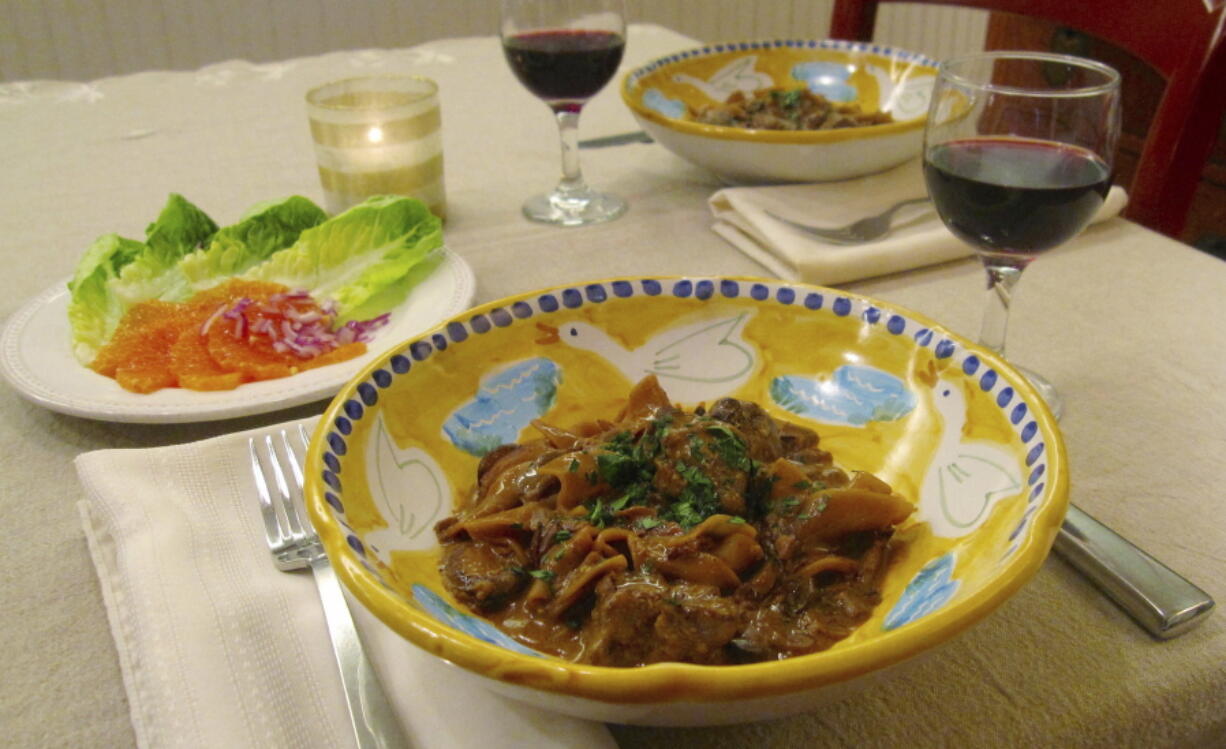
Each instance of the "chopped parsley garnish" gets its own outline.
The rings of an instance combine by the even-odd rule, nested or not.
[[[772,90],[771,95],[780,107],[787,109],[795,109],[799,104],[802,96],[803,90],[799,88],[786,91]]]
[[[690,501],[678,501],[669,506],[665,512],[666,516],[669,517],[685,527],[691,527],[699,524],[707,517],[696,509]]]
[[[630,501],[640,501],[646,494],[646,487],[652,480],[655,470],[654,456],[660,451],[659,441],[648,439],[654,436],[654,430],[649,429],[636,444],[630,432],[620,432],[602,446],[604,450],[596,456],[598,477],[616,489],[633,490]]]
[[[652,516],[645,516],[638,520],[638,526],[646,530],[659,526],[664,521]]]
[[[624,488],[639,479],[643,469],[641,463],[629,455],[613,452],[601,452],[597,457],[597,465],[600,476],[605,482],[616,488]]]
[[[755,466],[748,453],[748,448],[743,439],[724,424],[712,424],[705,428],[706,432],[714,437],[712,446],[719,458],[730,467],[742,471],[753,471]]]
[[[682,478],[686,481],[686,485],[679,495],[678,500],[668,510],[676,520],[686,526],[695,525],[720,510],[714,484],[708,475],[696,467],[678,463],[675,468]]]
[[[580,466],[578,459],[572,458],[569,464],[568,468],[568,472],[573,473],[577,472]]]
[[[633,458],[640,461],[650,461],[659,455],[662,449],[662,440],[673,420],[673,414],[668,411],[654,418],[649,420],[649,426],[630,453]]]
[[[793,483],[792,488],[804,491],[819,491],[826,488],[826,483],[819,481],[812,481],[803,480]]]
[[[638,504],[634,501],[637,496],[640,502],[645,492],[645,486],[638,484],[633,486],[624,494],[609,505],[610,509],[614,511],[624,510],[626,506],[633,503]]]
[[[602,499],[597,499],[594,504],[588,517],[589,522],[599,527],[604,527],[609,517]]]
[[[586,476],[591,485],[603,483],[616,490],[589,505],[589,521],[602,527],[614,519],[614,514],[631,506],[661,504],[660,517],[690,527],[721,511],[718,482],[727,491],[735,486],[734,478],[718,464],[749,474],[751,515],[759,515],[764,495],[769,492],[762,475],[761,466],[750,458],[747,443],[736,430],[727,424],[710,418],[699,418],[693,431],[686,435],[688,452],[683,460],[673,460],[670,465],[680,479],[680,489],[672,496],[659,496],[655,483],[657,468],[665,451],[663,439],[678,414],[665,410],[648,419],[642,432],[623,431],[611,436],[594,454],[596,470]],[[699,466],[714,463],[710,475]],[[571,470],[578,470],[572,461]]]
[[[556,544],[570,539],[573,535],[571,531],[567,529],[563,529],[556,532],[553,537],[553,542]]]
[[[547,581],[551,580],[555,577],[555,573],[553,571],[542,569],[535,570],[531,570],[528,574],[535,578]]]

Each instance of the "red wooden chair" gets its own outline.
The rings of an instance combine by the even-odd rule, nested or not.
[[[1176,238],[1183,228],[1204,167],[1215,142],[1226,105],[1226,4],[1220,0],[1101,0],[905,0],[915,2],[963,6],[1036,18],[1088,33],[1135,56],[1166,78],[1165,90],[1150,125],[1130,191],[1130,203],[1125,215],[1134,221]],[[834,38],[868,41],[872,38],[878,4],[892,0],[835,0],[830,35]]]

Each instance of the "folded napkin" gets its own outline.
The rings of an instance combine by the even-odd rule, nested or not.
[[[179,446],[138,450],[103,450],[80,455],[75,462],[86,498],[78,504],[117,647],[137,741],[141,747],[343,747],[355,745],[319,598],[309,571],[286,573],[276,570],[266,547],[247,454],[247,438],[261,429]],[[350,600],[359,633],[411,744],[418,749],[517,747],[615,747],[605,726],[544,712],[501,697],[473,684],[468,676],[415,648]]]
[[[716,220],[712,228],[718,234],[783,279],[825,284],[837,284],[957,259],[973,254],[972,248],[948,232],[930,204],[904,207],[895,216],[892,232],[879,241],[853,246],[839,246],[819,241],[770,217],[767,211],[802,224],[823,228],[844,226],[862,217],[877,214],[899,201],[927,195],[919,160],[914,160],[882,173],[858,179],[827,183],[754,187],[730,187],[715,192],[708,201]],[[1113,187],[1093,222],[1117,216],[1128,200],[1122,187]]]

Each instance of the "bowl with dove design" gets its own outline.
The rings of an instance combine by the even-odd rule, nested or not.
[[[479,306],[385,352],[340,391],[316,426],[307,460],[307,509],[343,582],[358,601],[404,639],[461,669],[471,680],[516,700],[592,720],[645,725],[706,725],[766,719],[816,709],[823,701],[881,680],[980,621],[1027,582],[1046,558],[1067,506],[1066,454],[1056,422],[1025,378],[999,357],[918,313],[838,289],[752,278],[656,277],[588,281],[527,293]],[[456,542],[454,518],[481,492],[498,494],[500,506],[463,526],[522,555],[536,555],[542,533],[574,542],[579,535],[521,513],[511,525],[487,522],[529,506],[521,496],[489,489],[491,464],[501,464],[509,445],[552,444],[624,419],[644,381],[657,383],[677,410],[709,421],[728,402],[746,403],[791,435],[808,434],[850,475],[871,474],[908,507],[889,538],[887,559],[871,591],[875,603],[856,626],[815,651],[751,662],[733,657],[749,635],[737,634],[703,662],[662,661],[620,667],[557,654],[524,635],[532,629],[474,606],[445,566],[445,547]],[[743,605],[764,568],[784,547],[776,531],[765,525],[756,538],[769,553],[748,558],[729,588],[690,586],[708,598]],[[571,517],[615,528],[622,514],[646,527],[642,507],[588,500],[569,509]],[[501,572],[503,579],[547,597],[557,581],[538,557]],[[701,624],[685,601],[670,601],[676,608],[647,623],[635,637]],[[647,570],[623,536],[604,546],[600,569]],[[548,494],[546,453],[516,478]],[[684,517],[663,513],[650,523],[658,534],[672,523],[692,537]],[[591,604],[567,609],[566,625],[580,630]],[[728,537],[745,518],[722,516]],[[705,429],[726,442],[730,430],[719,424]],[[821,575],[838,577],[842,568],[825,566]],[[515,616],[533,614],[527,602]],[[600,595],[599,578],[588,593]]]
[[[621,83],[622,100],[648,134],[679,157],[709,170],[729,185],[835,181],[879,172],[918,156],[938,62],[919,54],[877,44],[837,40],[776,39],[715,44],[660,57],[629,72]]]

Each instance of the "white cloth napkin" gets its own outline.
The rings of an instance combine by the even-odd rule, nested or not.
[[[137,450],[101,450],[80,455],[75,463],[86,497],[78,504],[118,651],[137,741],[141,747],[338,747],[355,745],[317,591],[308,571],[283,574],[274,567],[266,547],[246,450],[247,437],[268,431],[259,429],[179,446]],[[474,685],[464,673],[425,654],[378,621],[351,599],[350,606],[368,654],[415,749],[518,747],[616,747],[605,726],[527,707]]]
[[[907,270],[972,255],[972,248],[948,232],[930,204],[904,207],[895,215],[893,232],[881,240],[857,246],[840,246],[821,242],[768,216],[766,211],[814,227],[841,227],[865,216],[873,215],[902,200],[925,196],[926,190],[919,160],[914,160],[879,174],[840,182],[752,187],[730,187],[715,192],[708,203],[716,220],[712,228],[719,235],[783,279],[825,284],[835,284]],[[1093,222],[1117,216],[1128,202],[1125,190],[1114,186]]]

